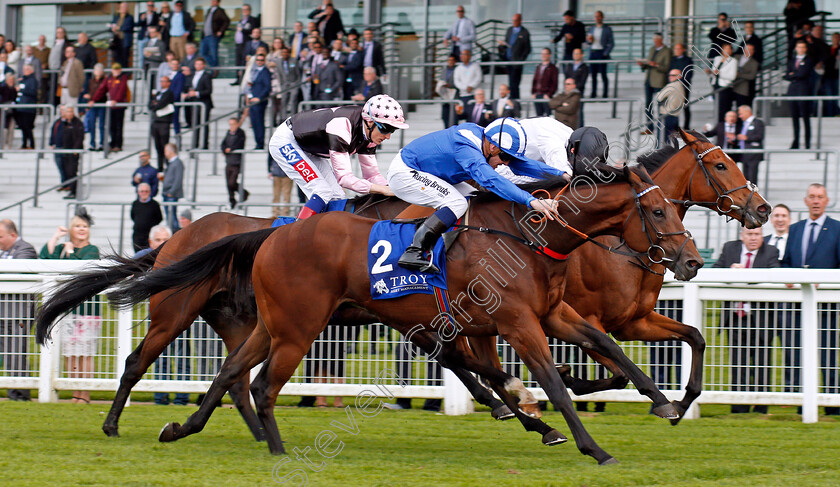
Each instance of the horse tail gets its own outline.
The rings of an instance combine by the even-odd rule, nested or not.
[[[95,267],[61,282],[54,288],[51,297],[45,300],[39,309],[35,318],[37,344],[44,345],[49,338],[56,321],[69,313],[78,306],[110,287],[129,278],[141,275],[153,267],[161,247],[135,259],[115,255],[105,258],[115,264]]]
[[[124,281],[107,294],[112,306],[123,309],[128,308],[154,295],[167,290],[178,292],[207,283],[215,278],[220,277],[235,298],[234,309],[239,310],[249,306],[252,285],[251,280],[253,261],[261,245],[278,227],[273,227],[229,236],[207,245],[177,262],[162,268],[156,269],[128,281]]]

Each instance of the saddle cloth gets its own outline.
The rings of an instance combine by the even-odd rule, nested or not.
[[[445,251],[443,239],[439,239],[433,249],[433,263],[441,270],[441,274],[423,273],[403,268],[397,264],[400,257],[412,241],[416,228],[414,224],[381,221],[374,224],[369,236],[368,249],[368,266],[371,296],[375,299],[392,299],[415,293],[426,294],[434,294],[434,287],[447,290],[445,260]]]
[[[345,199],[335,200],[329,202],[324,212],[335,211],[350,211],[352,210],[347,208],[348,199]],[[272,223],[271,227],[277,227],[296,222],[296,218],[292,217],[280,216],[275,219]]]

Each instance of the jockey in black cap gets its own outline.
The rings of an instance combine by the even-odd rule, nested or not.
[[[589,126],[585,126],[575,130],[570,136],[566,146],[567,158],[573,169],[573,173],[578,174],[590,172],[592,164],[599,163],[607,163],[609,155],[609,142],[605,134],[600,130],[594,127]]]

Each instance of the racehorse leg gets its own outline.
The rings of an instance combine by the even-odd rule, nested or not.
[[[608,335],[589,324],[568,305],[563,303],[558,311],[550,314],[543,323],[544,330],[553,337],[591,350],[612,360],[624,371],[636,387],[640,394],[648,396],[653,402],[652,414],[667,419],[677,419],[679,415],[676,409],[658,389],[653,381],[646,375],[626,356],[622,350]]]
[[[626,387],[629,381],[626,375],[618,366],[615,362],[589,349],[582,350],[594,360],[605,367],[613,373],[612,377],[594,380],[588,380],[576,378],[571,375],[571,367],[567,365],[556,366],[565,385],[574,392],[574,394],[579,396],[607,390],[622,389]]]
[[[618,463],[616,459],[600,448],[586,430],[576,413],[570,397],[556,368],[544,334],[538,324],[531,326],[524,321],[512,326],[499,327],[503,337],[516,351],[548,396],[554,407],[562,413],[575,439],[577,447],[582,454],[591,456],[597,460],[599,464]],[[536,317],[530,318],[536,322]]]
[[[233,385],[247,375],[250,370],[265,359],[269,350],[269,336],[264,327],[258,324],[247,340],[230,353],[223,364],[219,373],[206,393],[204,400],[198,410],[190,416],[183,426],[176,422],[166,424],[159,434],[159,442],[170,442],[201,431],[206,424],[215,409],[216,405]]]
[[[676,339],[683,341],[689,344],[692,350],[692,361],[689,380],[686,386],[686,391],[682,400],[672,403],[681,417],[671,420],[671,424],[676,425],[689,406],[700,395],[702,386],[704,353],[706,345],[704,338],[698,329],[654,312],[652,312],[644,317],[631,322],[621,329],[620,333],[616,332],[616,338],[623,340],[662,341]]]
[[[496,340],[494,336],[490,336],[482,337],[476,336],[468,338],[470,347],[478,359],[482,359],[500,371],[503,371],[496,346]],[[513,391],[518,398],[518,408],[525,414],[533,418],[541,418],[542,412],[535,397],[529,393],[523,386],[520,390],[525,392]],[[511,384],[510,380],[518,378],[509,375],[509,380],[504,383]]]

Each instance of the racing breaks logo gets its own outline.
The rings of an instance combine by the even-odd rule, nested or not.
[[[446,188],[440,185],[435,181],[429,178],[422,175],[416,170],[412,170],[411,172],[414,179],[420,182],[431,189],[435,189],[443,196],[449,196],[449,189]]]
[[[382,294],[388,294],[389,292],[388,286],[386,284],[383,279],[381,279],[374,283],[374,287],[377,293]]]
[[[317,174],[311,167],[306,160],[302,158],[291,144],[286,144],[280,148],[280,152],[287,162],[292,165],[295,170],[299,173],[306,183],[318,178]]]

